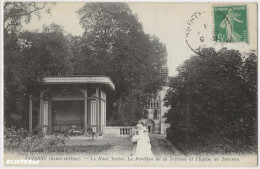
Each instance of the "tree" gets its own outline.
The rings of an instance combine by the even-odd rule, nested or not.
[[[75,74],[97,74],[110,76],[115,83],[116,87],[115,100],[116,105],[114,110],[109,112],[114,112],[113,116],[121,120],[124,125],[136,124],[137,120],[141,117],[143,107],[150,97],[158,91],[163,84],[162,80],[158,76],[161,66],[165,64],[167,55],[165,46],[156,37],[145,34],[141,24],[138,20],[136,15],[134,15],[126,3],[85,3],[87,4],[78,11],[80,18],[80,23],[85,30],[83,36],[81,50],[82,52],[77,59],[81,61],[80,67],[84,67],[85,69],[78,70]]]
[[[21,33],[17,36],[10,36],[10,41],[5,40],[4,53],[4,71],[5,112],[5,116],[8,117],[12,113],[16,113],[16,106],[15,106],[17,99],[22,98],[19,100],[27,100],[30,93],[35,93],[39,94],[39,90],[42,84],[42,78],[48,76],[57,76],[71,74],[73,69],[73,66],[70,60],[73,58],[67,39],[64,35],[61,27],[54,24],[52,24],[48,29],[44,29],[44,32],[40,33],[36,32],[25,32]]]
[[[29,2],[4,2],[4,15],[3,19],[4,33],[4,104],[5,104],[4,108],[5,110],[4,115],[6,124],[8,125],[10,115],[13,115],[18,119],[26,117],[21,114],[25,111],[17,108],[17,104],[27,104],[28,97],[27,92],[31,82],[33,81],[37,83],[35,78],[30,80],[30,73],[27,68],[34,66],[27,63],[33,63],[24,54],[24,50],[32,45],[31,42],[24,39],[20,36],[22,25],[23,22],[28,23],[30,22],[32,16],[36,15],[39,19],[41,15],[41,11],[45,10],[46,12],[50,13],[50,7],[55,3]],[[24,125],[26,124],[20,123],[16,123],[20,125]],[[12,122],[13,126],[16,122]],[[17,116],[18,113],[21,116]]]
[[[170,85],[171,89],[168,91],[165,100],[167,105],[173,109],[166,114],[167,122],[171,124],[170,128],[173,142],[184,142],[189,148],[198,146],[198,142],[202,144],[206,147],[210,145],[209,142],[214,138],[213,146],[219,143],[225,139],[229,141],[231,147],[239,149],[237,143],[248,145],[255,145],[256,133],[256,105],[257,101],[256,92],[256,70],[257,66],[256,56],[252,53],[244,60],[240,51],[223,49],[217,52],[211,48],[201,50],[200,55],[193,56],[178,68],[178,76],[171,81]],[[183,137],[177,137],[181,132]],[[236,142],[235,140],[240,140]]]
[[[50,6],[55,3],[39,2],[5,2],[4,5],[4,31],[5,37],[8,33],[15,32],[19,32],[22,22],[29,23],[33,14],[39,17],[39,19],[41,15],[40,11],[45,9],[46,12],[50,13]],[[47,9],[46,7],[47,5]]]

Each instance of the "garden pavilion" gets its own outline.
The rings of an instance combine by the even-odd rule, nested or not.
[[[44,133],[53,132],[58,132],[63,130],[71,126],[77,126],[77,128],[85,129],[86,132],[88,128],[92,128],[93,131],[97,133],[103,133],[104,128],[106,125],[106,107],[107,95],[115,90],[115,86],[109,77],[103,76],[59,76],[55,77],[43,77],[43,86],[40,91],[37,98],[31,93],[29,100],[29,130],[32,131],[36,126],[40,126]]]

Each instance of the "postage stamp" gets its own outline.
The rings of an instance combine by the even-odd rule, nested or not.
[[[243,5],[239,6],[215,6],[214,9],[214,21],[215,37],[215,41],[218,42],[224,42],[231,43],[240,42],[244,42],[248,43],[248,37],[247,16],[247,7],[246,5]]]

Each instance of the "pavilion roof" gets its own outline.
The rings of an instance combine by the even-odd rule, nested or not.
[[[97,76],[88,75],[84,76],[61,76],[49,77],[45,77],[43,78],[43,82],[46,84],[103,84],[108,85],[111,89],[115,90],[115,86],[111,79],[109,77],[105,76]]]

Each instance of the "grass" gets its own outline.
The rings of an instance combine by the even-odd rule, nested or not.
[[[65,146],[61,144],[57,145],[51,147],[45,139],[41,140],[41,144],[30,153],[65,153],[74,154],[83,153],[86,155],[104,155],[115,154],[117,153],[121,155],[129,155],[132,153],[133,149],[133,145],[131,141],[131,137],[122,137],[104,136],[104,138],[102,139],[91,140],[84,137],[72,137],[68,140],[66,140],[65,145]],[[27,153],[22,150],[22,146],[18,147],[17,144],[13,144],[10,146],[6,145],[5,147],[5,151],[10,152],[16,152],[24,154],[25,153]]]
[[[35,151],[36,152],[60,152],[65,153],[63,152],[69,153],[73,153],[82,152],[86,153],[90,155],[94,155],[98,153],[101,153],[105,151],[108,151],[113,145],[108,144],[106,145],[84,145],[66,146],[54,146],[53,148],[51,147],[42,148]]]

